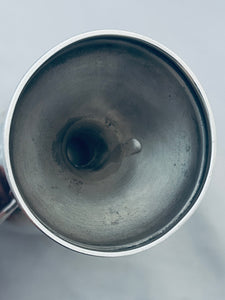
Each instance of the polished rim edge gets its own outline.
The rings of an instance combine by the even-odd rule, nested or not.
[[[4,160],[7,178],[13,193],[20,206],[25,212],[31,221],[44,233],[58,243],[68,248],[84,254],[95,255],[93,256],[115,257],[128,255],[137,253],[150,248],[158,244],[167,238],[185,223],[187,219],[191,216],[198,206],[204,195],[208,187],[211,178],[213,165],[214,165],[216,148],[216,138],[214,118],[206,95],[204,91],[193,72],[188,67],[176,54],[163,45],[147,37],[132,32],[117,30],[100,30],[96,31],[88,32],[71,38],[57,45],[41,57],[30,69],[25,75],[19,84],[12,99],[6,118],[4,132]],[[27,82],[43,63],[60,50],[69,45],[78,41],[88,38],[107,35],[122,37],[129,37],[149,44],[162,52],[181,68],[181,69],[189,79],[197,91],[202,100],[202,104],[205,110],[206,117],[208,121],[211,138],[211,155],[208,170],[205,181],[198,197],[193,205],[182,218],[182,219],[163,235],[157,239],[149,243],[133,249],[131,248],[126,250],[110,252],[102,251],[97,251],[77,246],[59,237],[42,224],[38,219],[31,211],[23,199],[16,184],[13,174],[12,169],[9,152],[10,127],[13,116],[14,110],[20,95]]]

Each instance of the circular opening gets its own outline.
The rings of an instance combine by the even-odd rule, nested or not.
[[[104,140],[96,130],[92,128],[75,128],[70,134],[66,142],[65,150],[68,161],[75,167],[79,169],[95,169],[102,165],[103,159],[105,157],[107,146]]]
[[[93,144],[88,142],[82,137],[72,137],[68,142],[66,148],[67,156],[69,160],[74,166],[79,167],[85,167],[91,161],[93,157],[95,152],[95,148]]]
[[[149,46],[146,39],[143,43],[135,38],[110,36],[108,35],[80,41],[63,49],[50,58],[33,74],[29,73],[26,84],[20,88],[15,98],[13,116],[9,117],[6,148],[8,164],[20,203],[38,226],[49,235],[68,247],[86,252],[116,255],[121,251],[130,251],[159,239],[180,221],[196,202],[205,182],[211,158],[211,143],[212,139],[204,104],[198,88],[185,70],[164,49],[159,51],[155,44]],[[140,149],[132,140],[126,144],[133,136],[144,145],[143,150],[137,159],[124,157],[133,153],[133,148]]]

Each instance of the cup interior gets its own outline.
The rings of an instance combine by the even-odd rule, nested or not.
[[[36,219],[50,232],[72,245],[85,249],[102,252],[120,252],[150,244],[172,229],[188,213],[199,197],[207,177],[211,156],[211,132],[203,97],[188,74],[171,55],[155,45],[133,37],[108,34],[88,37],[69,44],[56,52],[37,68],[24,87],[17,100],[11,122],[9,139],[10,161],[17,188],[25,205]]]

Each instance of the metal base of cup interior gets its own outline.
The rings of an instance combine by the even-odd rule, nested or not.
[[[156,46],[132,37],[106,34],[87,38],[72,43],[58,51],[37,69],[24,87],[17,101],[12,118],[9,141],[10,159],[13,175],[19,192],[27,208],[38,221],[50,232],[69,244],[92,251],[105,252],[119,252],[140,247],[158,239],[175,226],[188,212],[196,202],[205,182],[208,172],[211,156],[211,142],[210,129],[204,104],[204,100],[190,78],[176,61]]]

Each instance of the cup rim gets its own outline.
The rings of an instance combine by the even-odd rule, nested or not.
[[[115,257],[134,254],[150,248],[158,244],[166,239],[185,223],[188,218],[192,215],[199,205],[208,187],[212,175],[212,171],[215,160],[216,146],[216,136],[214,118],[206,95],[196,77],[186,64],[173,52],[163,45],[149,38],[139,34],[131,32],[119,30],[98,30],[81,34],[68,39],[54,47],[41,57],[29,70],[22,79],[17,88],[12,99],[6,118],[4,130],[4,160],[6,175],[12,191],[19,205],[24,211],[30,220],[45,234],[58,243],[72,250],[85,254],[96,256],[111,257]],[[152,46],[165,55],[177,65],[187,77],[197,91],[202,100],[202,104],[204,108],[209,127],[211,140],[211,156],[209,160],[209,165],[205,181],[198,197],[193,205],[179,221],[170,229],[160,237],[144,245],[137,246],[134,248],[124,250],[110,251],[103,251],[87,249],[73,244],[61,238],[44,226],[32,212],[23,199],[16,184],[13,173],[10,159],[9,148],[10,129],[14,111],[20,95],[26,84],[33,74],[37,71],[40,66],[56,53],[71,44],[89,38],[99,36],[113,36],[136,39],[141,42],[144,42]]]

